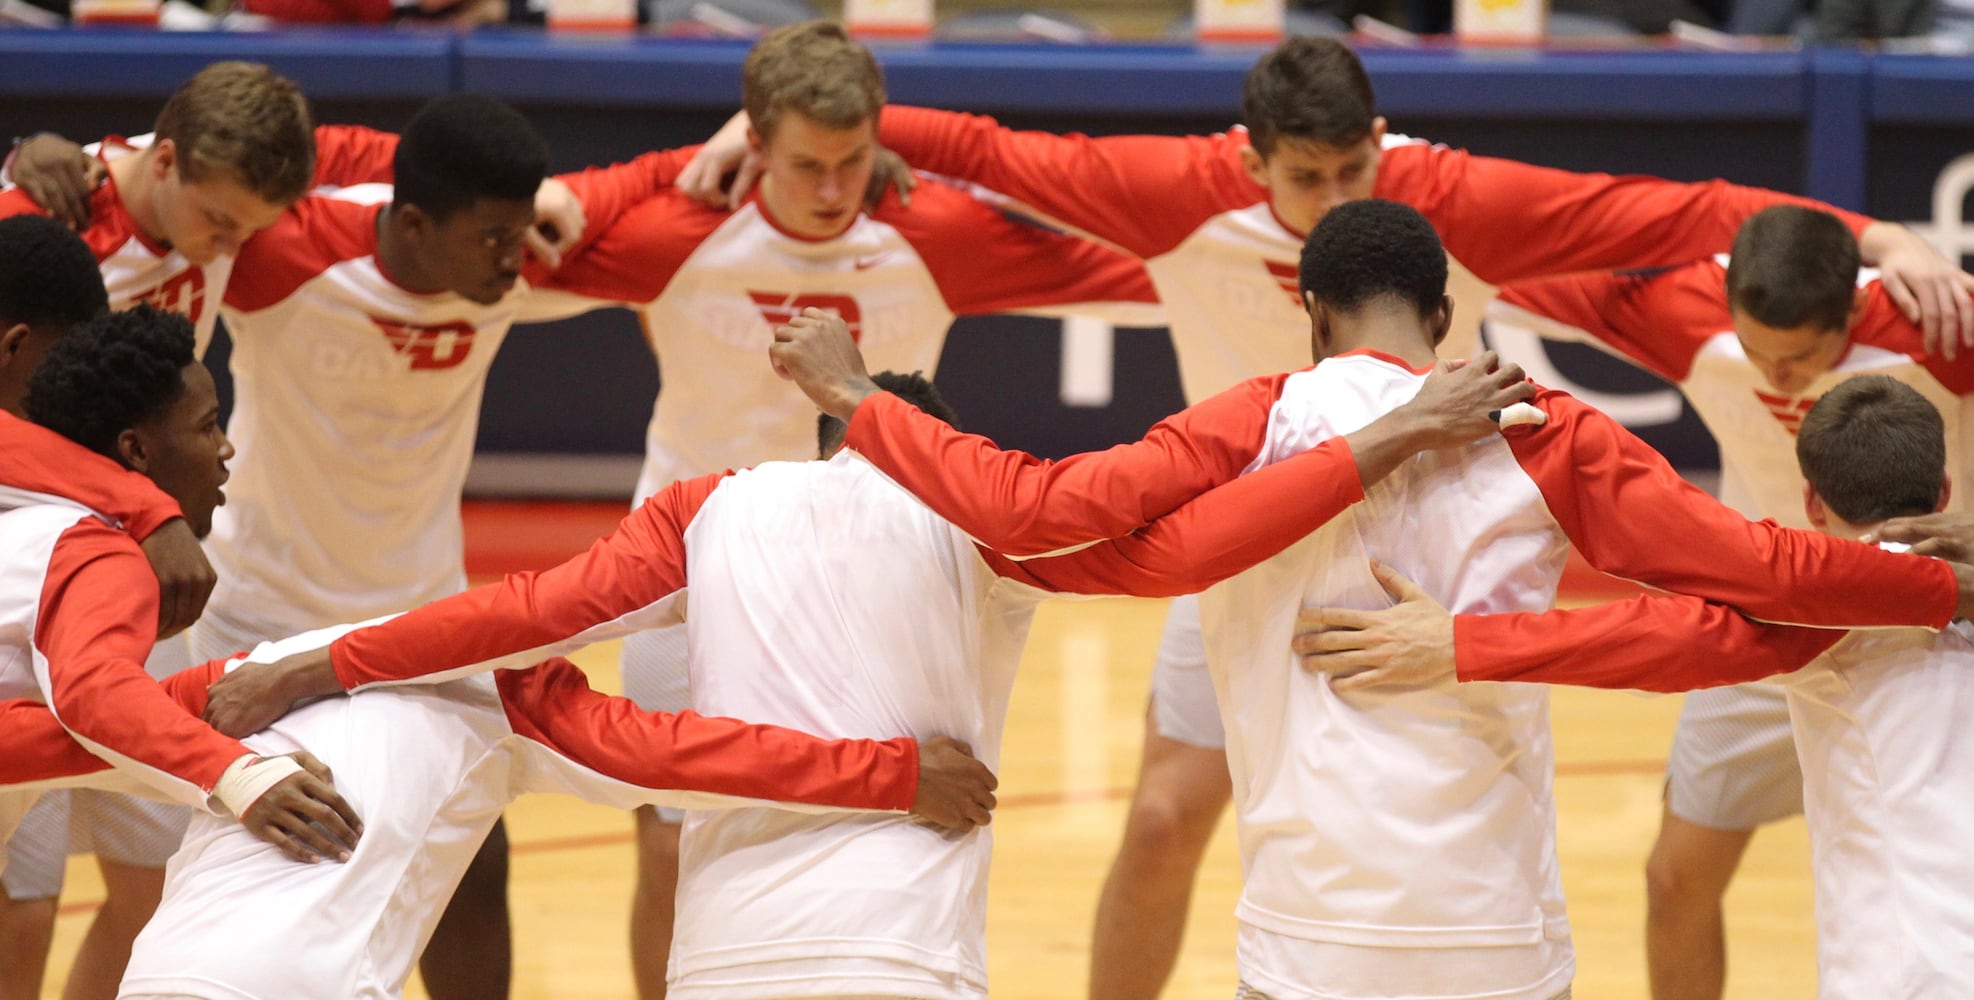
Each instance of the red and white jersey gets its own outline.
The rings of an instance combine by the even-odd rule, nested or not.
[[[194,324],[196,356],[203,357],[209,345],[235,259],[224,255],[203,266],[194,266],[172,248],[146,237],[126,206],[113,179],[107,178],[91,195],[91,225],[81,233],[99,262],[112,308],[121,310],[143,302],[187,317]],[[324,126],[314,131],[317,148],[316,183],[356,183],[388,177],[397,137],[360,127]],[[113,135],[88,148],[106,162],[146,149],[152,137],[147,135],[128,140]],[[0,191],[0,216],[46,213],[18,187]]]
[[[0,410],[0,509],[50,502],[69,502],[90,510],[141,542],[165,522],[183,516],[178,504],[147,477],[33,423]]]
[[[1188,401],[1197,401],[1248,378],[1301,368],[1310,363],[1309,324],[1298,293],[1298,266],[1305,235],[1289,229],[1270,208],[1267,189],[1249,178],[1239,159],[1249,142],[1244,129],[1207,136],[1084,136],[1008,130],[986,117],[891,105],[881,117],[880,140],[916,167],[980,184],[1074,230],[1116,245],[1144,259],[1166,309]],[[1483,157],[1394,135],[1387,137],[1372,196],[1402,202],[1424,213],[1439,232],[1454,266],[1456,304],[1468,299],[1463,327],[1472,328],[1486,284],[1603,268],[1675,264],[1726,250],[1743,218],[1775,203],[1810,204],[1800,199],[1720,182],[1682,184],[1641,177],[1573,173]],[[1870,219],[1839,213],[1860,233]]]
[[[530,298],[534,267],[499,301],[483,306],[451,293],[415,293],[396,284],[377,262],[377,224],[393,189],[373,183],[306,197],[244,249],[226,301],[236,399],[228,434],[238,452],[225,506],[216,512],[208,550],[221,578],[208,611],[236,634],[273,636],[399,610],[459,591],[464,585],[459,499],[470,463],[486,373],[514,321],[566,313]],[[603,226],[657,183],[654,164],[670,165],[649,156],[622,166],[563,176],[583,200],[592,225]]]
[[[1974,995],[1974,894],[1966,878],[1965,845],[1974,833],[1974,815],[1968,808],[1970,780],[1974,780],[1974,731],[1965,723],[1974,707],[1974,633],[1964,621],[1940,632],[1901,630],[1853,633],[1806,669],[1783,678],[1804,779],[1804,805],[1811,836],[1817,927],[1819,996],[1828,1000],[1866,996],[1942,1000]]]
[[[65,502],[16,506],[0,511],[0,697],[41,702],[81,746],[151,787],[155,795],[202,808],[224,768],[248,752],[238,741],[224,737],[184,711],[143,671],[158,623],[158,583],[135,540],[93,513]],[[7,764],[27,769],[23,780],[40,780],[34,754]]]
[[[775,327],[811,306],[834,312],[848,323],[871,370],[934,371],[954,316],[1066,306],[1147,308],[1156,300],[1139,262],[1093,243],[1023,223],[934,178],[922,178],[907,209],[891,193],[874,213],[860,214],[844,233],[828,239],[810,239],[781,229],[758,197],[732,213],[705,206],[675,192],[663,192],[641,205],[546,280],[549,287],[634,305],[662,369],[663,382],[647,432],[646,455],[636,495],[641,499],[676,479],[773,460],[802,460],[815,454],[813,407],[795,386],[775,376],[764,360]]]
[[[331,650],[345,687],[447,677],[523,663],[589,642],[679,621],[690,579],[689,647],[697,703],[827,735],[950,735],[967,740],[990,766],[995,763],[1008,690],[1033,605],[1046,591],[1172,595],[1197,591],[1277,551],[1315,525],[1307,510],[1352,502],[1360,492],[1326,487],[1327,465],[1290,462],[1202,498],[1137,534],[1056,558],[1015,563],[979,548],[851,452],[826,462],[774,463],[744,473],[679,482],[659,492],[585,555],[539,574],[519,574],[345,636]],[[723,997],[866,994],[906,989],[913,997],[984,997],[985,831],[952,840],[903,821],[856,817],[798,822],[746,809],[732,817],[696,817],[687,831],[672,968],[677,995]]]
[[[170,868],[159,916],[138,940],[123,982],[124,995],[181,994],[254,1000],[377,1000],[397,996],[463,871],[504,806],[523,793],[550,791],[626,810],[645,803],[719,809],[786,797],[786,808],[900,810],[910,805],[917,780],[917,749],[907,740],[828,741],[794,731],[724,719],[640,712],[626,700],[597,693],[568,661],[551,660],[533,668],[433,685],[368,692],[304,706],[248,741],[269,756],[305,749],[335,769],[337,788],[364,820],[364,835],[348,864],[298,864],[225,817],[196,818]],[[320,645],[355,626],[344,626],[261,646],[250,659],[262,663]],[[202,709],[205,687],[229,664],[213,663],[183,673],[200,682],[176,688]]]
[[[1861,271],[1858,284],[1867,297],[1865,309],[1852,326],[1850,347],[1834,368],[1797,395],[1774,390],[1747,356],[1734,331],[1725,289],[1725,257],[1654,273],[1593,274],[1507,286],[1488,310],[1489,321],[1521,327],[1546,337],[1587,342],[1619,355],[1678,385],[1720,446],[1723,501],[1751,517],[1768,517],[1790,526],[1809,527],[1804,509],[1804,483],[1795,454],[1796,432],[1810,407],[1833,386],[1856,375],[1887,374],[1915,388],[1939,409],[1945,421],[1948,470],[1954,482],[1953,510],[1974,493],[1968,460],[1974,453],[1974,403],[1974,356],[1950,360],[1923,352],[1920,329],[1902,315],[1872,271]]]

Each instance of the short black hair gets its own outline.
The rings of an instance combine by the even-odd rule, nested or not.
[[[918,370],[908,375],[884,370],[871,377],[878,387],[899,397],[958,430],[961,426],[957,413],[945,399],[936,386]],[[847,433],[847,424],[826,413],[819,416],[817,428],[819,453],[825,455],[842,443]]]
[[[108,299],[97,261],[84,241],[60,222],[46,216],[22,215],[0,219],[0,329],[15,324],[64,330],[89,320],[108,310]]]
[[[115,458],[119,434],[161,415],[185,390],[183,370],[195,361],[193,327],[187,318],[143,304],[128,310],[100,315],[58,342],[31,378],[25,406],[29,419],[97,453]]]
[[[1824,394],[1804,417],[1795,447],[1803,476],[1832,513],[1852,525],[1869,525],[1892,517],[1932,513],[1938,506],[1946,458],[1943,418],[1933,404],[1913,388],[1887,375],[1867,375],[1845,380]]]
[[[1245,76],[1243,87],[1243,122],[1248,129],[1250,145],[1264,157],[1271,156],[1281,141],[1312,142],[1340,150],[1369,136],[1376,116],[1375,95],[1359,57],[1341,42],[1324,36],[1291,38],[1262,58]]]
[[[415,205],[439,222],[483,199],[531,201],[547,174],[549,154],[546,142],[523,116],[500,101],[477,94],[454,93],[427,102],[405,127],[394,160],[394,206]]]
[[[1788,330],[1810,325],[1824,332],[1846,332],[1855,294],[1861,253],[1855,238],[1845,223],[1827,212],[1783,204],[1760,211],[1743,222],[1733,243],[1726,281],[1730,305],[1768,327]]]
[[[1393,298],[1411,305],[1422,318],[1440,306],[1446,293],[1448,266],[1445,251],[1432,225],[1417,210],[1396,202],[1379,199],[1349,201],[1328,211],[1305,240],[1300,267],[1300,288],[1331,308],[1351,312],[1379,298]]]

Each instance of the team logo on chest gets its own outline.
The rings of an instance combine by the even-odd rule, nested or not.
[[[456,367],[466,360],[471,351],[476,333],[475,328],[464,320],[431,326],[412,325],[371,316],[372,321],[382,332],[394,353],[408,359],[410,370],[441,370]]]
[[[1753,391],[1757,397],[1791,436],[1797,435],[1804,417],[1816,402],[1816,398],[1804,398],[1779,396],[1757,389]]]
[[[855,298],[847,295],[820,293],[787,293],[749,290],[748,294],[770,327],[784,325],[807,308],[816,308],[836,315],[846,323],[853,338],[860,341],[863,333],[862,322],[862,311]]]
[[[1300,290],[1298,267],[1294,264],[1263,260],[1264,265],[1275,282],[1287,294],[1292,305],[1300,311],[1303,307],[1303,301]]]
[[[156,288],[139,296],[132,304],[145,303],[161,310],[182,315],[196,324],[201,320],[206,300],[206,284],[203,268],[189,267],[169,278]]]

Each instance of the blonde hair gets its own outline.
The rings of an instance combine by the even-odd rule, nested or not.
[[[760,136],[770,138],[784,113],[792,111],[831,129],[850,129],[877,118],[886,100],[882,73],[870,51],[852,39],[841,25],[826,21],[812,21],[776,29],[760,39],[747,56],[743,66],[743,105]]]
[[[295,84],[261,64],[230,61],[211,64],[178,88],[167,101],[154,124],[158,141],[171,140],[178,155],[178,168],[186,179],[197,182],[220,173],[230,175],[269,204],[286,205],[301,197],[310,188],[315,164],[312,120],[306,101]]]

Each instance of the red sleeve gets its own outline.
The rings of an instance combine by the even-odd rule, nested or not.
[[[347,186],[366,183],[391,183],[394,179],[394,159],[399,139],[396,134],[360,126],[324,125],[316,128],[314,133],[317,160],[313,184],[317,186]]]
[[[555,175],[557,179],[568,185],[582,205],[584,212],[584,234],[578,242],[579,248],[608,231],[632,208],[662,191],[670,190],[680,173],[701,147],[691,146],[670,150],[647,152],[627,162],[604,167],[592,167],[578,172]],[[546,279],[547,273],[538,263],[529,280],[538,282]]]
[[[974,315],[1072,303],[1117,302],[1154,303],[1158,298],[1139,260],[1092,242],[1017,220],[967,194],[931,178],[922,178],[909,209],[898,207],[894,193],[873,217],[897,228],[917,250],[953,313]]]
[[[77,503],[120,523],[130,537],[141,542],[166,522],[183,516],[178,504],[147,477],[30,422],[0,411],[0,491],[9,488],[58,497]]]
[[[390,21],[395,13],[390,0],[246,0],[244,7],[248,12],[285,22],[298,23],[355,23],[380,24]]]
[[[889,105],[880,118],[880,141],[916,168],[972,182],[1020,201],[1043,215],[1147,258],[1168,253],[1215,214],[1267,201],[1267,190],[1250,179],[1240,165],[1240,151],[1247,147],[1245,133],[1185,137],[1153,136],[1094,137],[1008,130],[990,117]]]
[[[682,712],[676,714],[641,711],[630,700],[593,691],[583,673],[567,660],[553,659],[531,669],[501,672],[496,678],[506,714],[516,733],[606,777],[649,788],[695,791],[854,809],[909,810],[915,799],[918,776],[917,743],[908,737],[889,740],[828,740],[790,729]]]
[[[1385,150],[1373,195],[1409,204],[1426,216],[1440,233],[1449,253],[1490,283],[1593,270],[1678,265],[1728,251],[1742,222],[1757,211],[1779,204],[1800,205],[1836,214],[1860,235],[1871,219],[1806,199],[1719,181],[1680,183],[1648,177],[1569,172],[1487,157],[1425,143],[1410,143]]]
[[[1588,340],[1606,347],[1675,384],[1685,380],[1700,349],[1714,335],[1732,329],[1732,317],[1726,301],[1724,268],[1710,260],[1663,272],[1604,272],[1512,283],[1503,287],[1487,315],[1492,319],[1526,327],[1552,339]]]
[[[569,257],[559,269],[543,274],[540,286],[594,298],[644,305],[658,299],[681,266],[710,234],[731,217],[729,213],[700,204],[682,193],[667,190],[641,202]]]
[[[129,538],[89,517],[65,532],[56,545],[44,583],[34,642],[48,662],[48,705],[63,725],[89,748],[115,761],[124,759],[192,787],[161,783],[186,802],[201,805],[227,765],[251,751],[190,715],[143,670],[157,627],[157,585],[148,564]]]
[[[853,415],[845,442],[941,515],[988,548],[1012,555],[1035,555],[1130,533],[1214,486],[1234,480],[1260,452],[1273,403],[1285,374],[1246,381],[1158,423],[1139,442],[1053,461],[999,448],[983,437],[963,434],[887,392],[866,400]]]
[[[1753,523],[1679,477],[1657,453],[1610,418],[1564,393],[1542,389],[1533,402],[1549,416],[1548,424],[1502,431],[1521,467],[1536,484],[1563,531],[1593,567],[1617,577],[1725,604],[1762,620],[1830,627],[1918,626],[1942,628],[1954,617],[1959,588],[1947,563],[1761,521]]]
[[[0,701],[0,787],[81,776],[109,769],[109,763],[86,750],[64,728],[44,703],[23,699]],[[223,671],[223,661],[182,671],[161,683],[168,695],[188,713],[196,716],[205,709],[207,688]]]
[[[248,240],[240,251],[225,291],[225,301],[229,306],[249,313],[277,305],[307,282],[339,262],[368,256],[377,252],[376,219],[385,206],[378,204],[363,204],[330,197],[308,196],[298,201],[279,217],[275,224]]]
[[[1516,681],[1674,692],[1752,681],[1801,668],[1849,633],[1842,630],[1773,625],[1751,621],[1728,607],[1681,595],[1650,595],[1579,610],[1455,616],[1454,646],[1458,678],[1463,681]]]
[[[1354,457],[1345,438],[1335,437],[1306,452],[1214,488],[1136,532],[1060,556],[1016,562],[994,553],[982,552],[1000,575],[1055,592],[1173,596],[1198,593],[1275,555],[1324,525],[1364,496]]]
[[[593,630],[612,624],[627,615],[676,597],[686,586],[683,531],[726,473],[673,483],[640,505],[611,535],[594,543],[587,552],[549,570],[518,574],[415,609],[388,622],[346,634],[331,644],[331,661],[338,678],[348,691],[365,685],[495,669],[505,666],[524,667],[604,637]]]
[[[1974,352],[1961,352],[1954,360],[1925,352],[1922,332],[1919,326],[1904,316],[1879,281],[1874,279],[1863,286],[1865,304],[1862,312],[1852,324],[1850,333],[1854,343],[1904,354],[1916,360],[1949,391],[1962,396],[1974,394]]]

